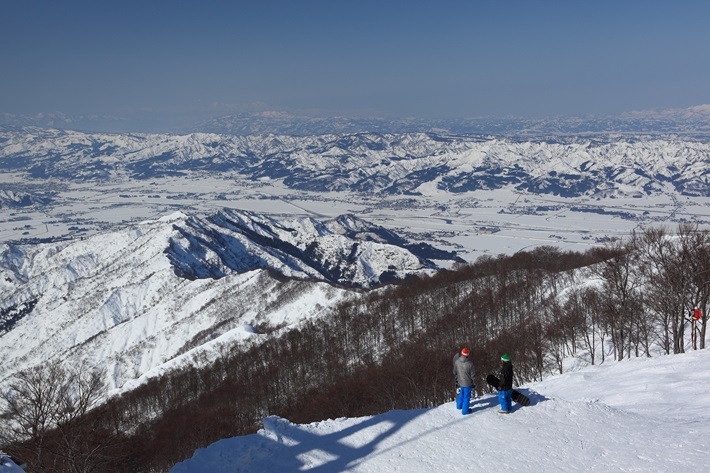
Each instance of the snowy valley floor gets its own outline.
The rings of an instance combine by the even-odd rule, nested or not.
[[[195,452],[193,458],[176,465],[169,473],[300,472],[325,473],[348,472],[518,472],[706,472],[710,466],[710,353],[709,349],[685,354],[610,362],[557,376],[519,388],[533,400],[529,407],[515,406],[509,416],[498,415],[497,398],[492,394],[474,399],[472,415],[462,416],[452,401],[436,408],[408,411],[394,411],[370,417],[333,419],[299,426],[277,416],[264,419],[264,429],[253,435],[222,440]]]

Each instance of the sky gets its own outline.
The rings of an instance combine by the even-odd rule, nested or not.
[[[430,409],[392,411],[369,417],[330,419],[310,424],[293,424],[287,419],[271,416],[264,419],[264,427],[257,434],[221,440],[195,452],[191,458],[174,466],[169,473],[255,473],[277,471],[324,473],[364,473],[493,471],[501,473],[578,472],[634,472],[664,473],[678,471],[689,473],[705,472],[710,462],[710,407],[706,397],[710,384],[710,353],[707,349],[683,354],[631,359],[574,370],[517,388],[532,400],[527,408],[514,403],[511,414],[500,416],[495,394],[489,393],[473,398],[473,413],[463,416],[452,401]]]
[[[219,115],[236,112],[274,110],[319,116],[449,118],[579,116],[653,109],[684,108],[710,102],[710,1],[690,0],[507,1],[339,0],[237,0],[173,1],[0,0],[0,113],[27,115],[52,112],[127,117],[143,114],[180,116]]]

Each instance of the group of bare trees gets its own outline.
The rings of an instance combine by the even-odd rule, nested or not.
[[[109,451],[118,444],[118,439],[123,435],[118,428],[111,429],[106,422],[108,417],[98,422],[95,409],[101,404],[105,396],[104,373],[81,367],[68,368],[59,362],[50,362],[16,373],[8,389],[0,393],[3,409],[0,415],[0,439],[3,445],[10,445],[15,455],[31,466],[31,471],[39,473],[64,471],[75,473],[87,473],[109,471],[106,466],[114,457]]]
[[[683,223],[673,232],[663,228],[649,228],[631,236],[628,240],[610,245],[610,255],[602,262],[589,267],[598,284],[574,289],[566,299],[564,310],[567,325],[577,327],[577,331],[564,338],[572,345],[582,344],[589,353],[594,364],[598,347],[604,347],[604,339],[610,342],[614,358],[620,360],[630,356],[650,356],[654,348],[666,354],[684,352],[687,346],[704,349],[708,318],[707,311],[710,298],[710,232],[698,228],[697,224]],[[696,332],[688,337],[688,329]]]
[[[264,416],[277,415],[299,422],[439,405],[454,396],[450,357],[464,345],[469,347],[480,378],[476,383],[479,394],[486,390],[485,375],[497,371],[501,353],[510,353],[515,363],[517,384],[537,380],[551,371],[560,371],[567,356],[587,356],[593,364],[607,357],[651,356],[656,350],[674,354],[686,349],[690,310],[700,308],[699,348],[704,348],[710,280],[710,234],[692,225],[681,225],[676,232],[651,228],[624,241],[583,253],[563,252],[550,246],[509,256],[487,256],[470,265],[370,291],[336,306],[328,316],[312,319],[287,332],[271,335],[259,345],[235,346],[206,368],[187,367],[149,382],[120,397],[99,404],[102,385],[92,374],[51,365],[20,373],[4,397],[3,422],[13,427],[4,431],[4,441],[36,471],[79,472],[104,471],[161,472],[217,439],[255,432]],[[122,462],[106,463],[117,455],[124,457]]]

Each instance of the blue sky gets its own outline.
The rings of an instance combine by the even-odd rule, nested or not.
[[[198,1],[76,1],[0,0],[0,112],[23,114],[50,113],[128,115],[140,112],[181,115],[263,109],[327,115],[439,118],[610,114],[633,110],[681,108],[710,102],[710,1],[601,0],[375,1],[302,0]]]

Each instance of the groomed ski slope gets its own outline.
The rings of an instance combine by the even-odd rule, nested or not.
[[[517,472],[707,472],[710,465],[710,349],[685,354],[611,362],[552,377],[542,382],[520,387],[533,400],[529,408],[516,405],[509,416],[499,416],[496,396],[488,395],[474,399],[472,415],[464,416],[456,409],[453,401],[432,409],[393,411],[371,417],[334,419],[299,426],[277,416],[264,419],[264,428],[258,434],[221,440],[204,449],[197,450],[192,458],[176,465],[169,473],[302,472],[332,473],[341,472]]]

